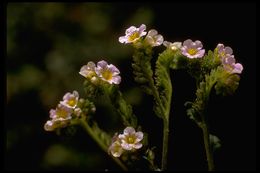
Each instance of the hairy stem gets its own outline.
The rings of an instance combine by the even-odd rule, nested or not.
[[[203,122],[202,126],[200,127],[202,127],[203,135],[204,143],[206,154],[208,166],[208,170],[210,171],[214,171],[214,163],[213,154],[212,150],[210,146],[209,134],[208,129],[206,122]]]
[[[165,119],[164,121],[163,132],[163,146],[162,155],[161,170],[166,170],[167,166],[167,162],[168,150],[168,145],[169,129],[169,121]]]
[[[86,121],[82,119],[81,121],[80,119],[80,123],[81,125],[86,131],[95,141],[100,147],[103,151],[107,153],[108,147],[109,146],[106,146],[94,132],[87,122]],[[129,170],[127,168],[118,158],[111,156],[112,159],[125,171]]]

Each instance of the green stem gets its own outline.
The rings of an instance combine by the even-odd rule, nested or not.
[[[94,132],[86,121],[82,119],[81,121],[80,119],[80,123],[81,125],[86,131],[96,142],[101,148],[103,151],[107,153],[107,150],[108,146],[106,146]],[[118,158],[111,156],[112,159],[125,171],[129,170],[127,168]]]
[[[204,143],[206,154],[208,166],[208,170],[210,171],[214,171],[214,163],[212,150],[210,146],[210,142],[208,128],[206,122],[204,121],[201,127],[202,127],[203,135]]]
[[[163,146],[162,155],[161,170],[166,170],[167,166],[167,161],[168,149],[168,145],[169,129],[169,121],[165,119],[164,121],[163,134]]]

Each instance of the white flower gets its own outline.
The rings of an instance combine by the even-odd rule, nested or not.
[[[92,77],[96,75],[95,70],[96,64],[91,61],[86,65],[82,66],[79,73],[86,78],[92,79]]]
[[[126,43],[124,44],[130,43],[134,43],[138,40],[143,36],[146,35],[147,32],[145,32],[146,27],[147,26],[143,24],[138,28],[137,28],[134,26],[129,27],[126,31],[124,36],[119,37],[119,42],[122,43]]]
[[[142,147],[142,143],[139,142],[143,139],[143,133],[141,132],[135,132],[135,129],[132,127],[127,127],[124,129],[124,133],[119,135],[119,139],[121,140],[121,145],[123,149],[128,150],[140,149]]]
[[[149,31],[145,39],[147,42],[149,44],[153,47],[161,45],[163,42],[163,36],[159,34],[158,33],[155,29],[153,29]]]
[[[124,150],[123,149],[119,140],[115,140],[117,141],[113,142],[109,148],[109,152],[111,152],[111,154],[115,157],[120,157]]]
[[[180,42],[176,42],[172,43],[167,41],[164,41],[163,44],[164,46],[175,51],[180,49],[182,47],[182,43]]]
[[[96,66],[95,71],[98,77],[99,77],[103,80],[111,84],[119,84],[121,81],[121,77],[119,76],[120,72],[113,64],[108,65],[106,61],[102,60],[97,63],[97,68]]]

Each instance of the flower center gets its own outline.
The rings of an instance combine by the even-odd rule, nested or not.
[[[102,77],[107,80],[111,80],[112,78],[112,73],[108,70],[104,70],[102,74]]]
[[[130,144],[134,143],[135,140],[134,137],[130,136],[129,138],[128,136],[128,143]]]
[[[188,49],[188,53],[191,55],[194,55],[199,51],[193,48],[189,48],[191,49]]]
[[[68,100],[67,104],[70,106],[75,106],[76,102],[76,100],[75,99],[72,99]]]
[[[139,33],[137,32],[135,32],[128,37],[128,41],[132,42],[133,41],[138,38],[139,38]]]
[[[65,118],[67,117],[67,111],[63,109],[58,109],[56,112],[56,114],[58,117]]]

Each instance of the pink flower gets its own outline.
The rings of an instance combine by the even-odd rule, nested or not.
[[[120,72],[113,64],[108,65],[106,61],[102,60],[97,63],[97,68],[96,66],[95,71],[98,77],[100,77],[102,80],[107,82],[111,84],[119,84],[121,81],[121,77],[119,76]]]
[[[187,57],[192,59],[195,58],[202,58],[204,56],[205,50],[206,49],[202,49],[203,46],[201,42],[197,40],[198,41],[193,42],[193,41],[189,39],[183,42],[183,44],[182,49],[181,47],[182,53],[183,55]]]
[[[238,63],[236,63],[236,61],[234,57],[232,48],[227,46],[226,48],[223,44],[218,44],[216,48],[220,57],[221,57],[222,63],[223,66],[226,71],[233,74],[234,73],[236,73],[241,74],[243,70],[243,68],[242,64]]]
[[[147,32],[145,32],[146,27],[147,26],[143,24],[138,28],[137,28],[134,26],[129,27],[126,31],[124,36],[119,37],[119,42],[122,43],[126,43],[124,44],[130,43],[134,43],[138,40],[143,36],[146,35]]]
[[[73,91],[73,93],[69,93],[69,92],[64,95],[63,100],[64,101],[59,102],[62,104],[66,106],[71,108],[75,108],[77,105],[79,97],[79,95],[77,91]]]
[[[222,62],[224,69],[228,72],[234,74],[232,73],[236,73],[241,74],[243,70],[243,68],[242,64],[238,63],[235,63],[235,59],[233,55],[231,55],[227,54],[225,58],[224,58]]]
[[[71,115],[73,111],[73,109],[62,104],[58,104],[58,105],[55,110],[53,109],[50,110],[50,116],[51,120],[47,121],[44,126],[44,129],[47,131],[52,131],[56,129],[57,128],[65,127],[69,122],[70,119],[72,118]]]
[[[140,149],[142,147],[142,143],[139,142],[143,139],[143,133],[141,132],[135,132],[135,129],[132,127],[127,127],[124,129],[124,133],[119,135],[119,139],[121,139],[121,145],[123,149],[128,150]]]

